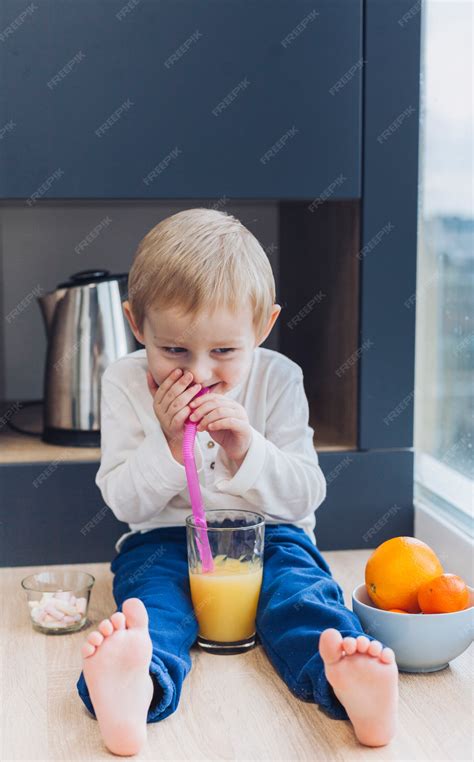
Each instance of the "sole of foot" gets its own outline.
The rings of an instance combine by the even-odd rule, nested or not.
[[[319,643],[319,652],[324,663],[326,676],[333,689],[335,694],[346,710],[359,742],[367,746],[383,746],[388,744],[395,735],[398,724],[398,670],[393,650],[382,645],[379,641],[371,641],[364,635],[357,637],[343,637],[337,629],[329,628],[322,632]]]
[[[149,671],[152,652],[152,645],[148,630],[148,614],[142,601],[137,598],[130,598],[123,603],[122,612],[117,612],[100,623],[98,629],[90,633],[82,646],[83,672],[103,740],[109,751],[120,756],[132,756],[139,752],[146,740],[146,723],[148,711],[153,695],[153,684]]]

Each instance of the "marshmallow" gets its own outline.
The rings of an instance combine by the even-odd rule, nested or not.
[[[69,604],[64,601],[59,599],[54,599],[54,605],[56,609],[70,616],[77,613],[76,607]]]
[[[45,606],[44,610],[46,611],[47,615],[48,614],[52,617],[57,620],[62,620],[64,617],[64,612],[58,610],[55,605],[50,602]]]
[[[77,599],[76,603],[76,607],[79,612],[83,614],[85,614],[87,603],[87,602],[86,598],[82,597],[81,597]]]
[[[67,628],[70,624],[78,622],[84,617],[87,605],[86,597],[77,598],[68,591],[59,590],[55,593],[42,593],[42,597],[40,601],[28,601],[31,616],[34,622],[48,628]]]
[[[68,601],[71,597],[72,594],[70,592],[58,591],[57,590],[54,597],[57,599]]]

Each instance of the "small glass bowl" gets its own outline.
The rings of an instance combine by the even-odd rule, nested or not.
[[[29,612],[33,628],[40,632],[48,634],[60,634],[79,631],[86,625],[89,602],[92,588],[96,579],[89,573],[71,570],[59,571],[45,571],[30,575],[22,580],[21,584],[27,595]]]

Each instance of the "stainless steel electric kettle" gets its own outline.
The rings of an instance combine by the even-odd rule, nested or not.
[[[120,357],[134,351],[140,347],[132,333],[122,309],[122,303],[127,297],[128,274],[111,274],[106,270],[87,270],[72,275],[69,280],[58,285],[57,289],[38,298],[46,326],[48,345],[44,379],[44,404],[42,441],[67,446],[99,447],[100,443],[100,395],[102,375],[108,365]]]

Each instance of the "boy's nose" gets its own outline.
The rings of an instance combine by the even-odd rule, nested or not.
[[[205,386],[212,381],[212,372],[198,368],[189,368],[189,372],[191,372],[193,376],[193,382],[201,385]]]

